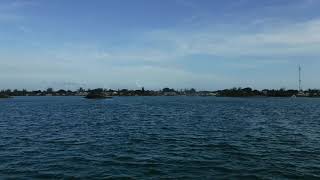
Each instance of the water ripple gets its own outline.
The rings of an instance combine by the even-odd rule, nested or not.
[[[29,179],[93,179],[246,179],[320,179],[320,133],[320,99],[252,98],[246,99],[240,98],[168,97],[121,97],[110,100],[92,101],[77,97],[18,97],[13,99],[0,101],[0,177],[16,179],[22,178]]]

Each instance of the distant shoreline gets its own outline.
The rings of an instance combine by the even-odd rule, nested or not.
[[[235,98],[252,99],[260,99],[277,98],[320,98],[319,96],[300,96],[296,97],[284,96],[188,96],[184,95],[166,96],[146,96],[140,95],[142,96],[109,96],[110,98],[115,97],[201,97],[205,98],[206,97],[223,98]],[[18,97],[76,97],[85,98],[86,96],[71,95],[65,96],[60,95],[50,96],[35,96],[29,95],[31,96],[16,96],[4,97],[0,97],[0,99],[8,99]]]
[[[75,91],[61,89],[59,90],[54,90],[53,88],[49,88],[46,90],[41,90],[29,91],[25,89],[21,90],[11,90],[9,89],[0,91],[0,98],[7,98],[13,96],[86,96],[91,93],[96,94],[100,94],[104,96],[109,96],[113,97],[122,96],[203,96],[226,97],[262,97],[260,98],[269,97],[320,97],[320,89],[311,89],[304,91],[280,89],[272,89],[256,90],[248,87],[246,88],[236,88],[228,89],[213,91],[198,91],[194,88],[188,89],[182,89],[178,90],[170,88],[164,88],[160,90],[146,90],[142,87],[142,88],[137,90],[121,89],[116,90],[112,89],[105,89],[101,88],[95,89],[86,89],[80,88]]]

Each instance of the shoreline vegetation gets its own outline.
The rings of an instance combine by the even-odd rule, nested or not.
[[[138,90],[120,89],[116,90],[99,88],[95,89],[86,89],[80,88],[75,91],[61,89],[59,90],[55,90],[52,88],[48,88],[47,90],[43,90],[29,91],[25,89],[21,90],[9,90],[11,89],[4,90],[0,90],[0,98],[9,98],[15,96],[83,96],[90,99],[106,98],[110,98],[114,96],[205,96],[228,97],[320,97],[320,89],[311,89],[303,91],[294,90],[278,89],[272,89],[256,90],[248,87],[246,88],[236,88],[228,89],[213,91],[198,91],[194,88],[177,90],[169,88],[164,88],[160,90],[145,90],[142,86],[142,88]]]
[[[0,99],[8,98],[12,98],[11,97],[5,94],[0,94]]]

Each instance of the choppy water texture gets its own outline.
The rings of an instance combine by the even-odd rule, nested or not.
[[[87,100],[80,97],[19,97],[12,99],[0,100],[0,178],[51,178],[55,179],[74,178],[90,179],[95,178],[123,178],[142,179],[155,178],[190,179],[320,179],[320,99],[260,98],[244,99],[236,98],[194,97],[118,97],[106,100]]]

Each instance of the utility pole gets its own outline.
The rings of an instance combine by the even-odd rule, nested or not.
[[[299,66],[299,92],[303,91],[302,90],[302,87],[301,82],[302,84],[301,75],[301,71],[302,69],[300,65]]]

